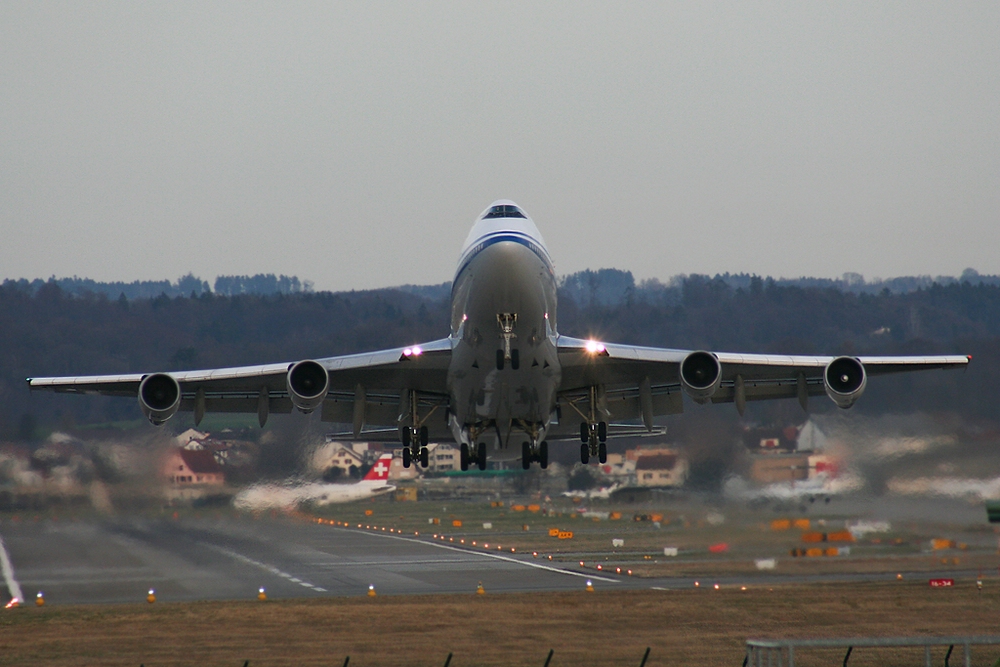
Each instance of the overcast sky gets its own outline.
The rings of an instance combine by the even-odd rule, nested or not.
[[[496,198],[514,199],[535,219],[561,274],[610,266],[631,271],[640,279],[685,273],[750,272],[765,275],[835,277],[852,270],[871,278],[921,274],[1000,273],[1000,2],[882,3],[537,2],[101,3],[0,0],[0,278],[80,275],[100,280],[173,279],[189,271],[211,282],[217,274],[283,273],[314,281],[317,289],[343,290],[451,280],[460,247],[475,217]]]

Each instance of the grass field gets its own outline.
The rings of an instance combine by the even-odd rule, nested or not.
[[[342,665],[349,655],[351,667],[443,665],[450,651],[453,667],[543,665],[550,649],[555,650],[551,665],[638,665],[647,646],[652,649],[647,665],[741,665],[746,638],[827,637],[980,634],[999,633],[1000,583],[993,579],[980,594],[972,581],[959,581],[954,589],[930,589],[925,580],[875,584],[836,584],[670,591],[464,595],[174,604],[24,608],[0,612],[0,664],[62,666],[96,665],[119,666],[241,665],[248,659],[252,667]],[[922,664],[922,650],[855,650],[851,666]],[[796,654],[797,665],[841,665],[842,652],[801,652]],[[993,665],[1000,653],[1000,646],[973,650],[973,665]],[[944,651],[934,653],[934,664],[943,664]]]

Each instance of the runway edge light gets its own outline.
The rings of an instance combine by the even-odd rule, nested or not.
[[[260,587],[258,591],[257,598],[258,600],[262,601],[266,601],[267,599],[266,592],[264,587]]]
[[[368,594],[367,592],[368,597],[376,597],[376,593],[375,588],[373,584],[370,584],[368,588]]]
[[[593,585],[592,580],[588,579],[586,582],[586,592],[594,592],[594,589],[595,590]]]
[[[147,595],[146,599],[148,603],[152,604],[156,601],[155,590],[151,588],[150,588]]]
[[[44,595],[42,591],[39,591],[36,596],[36,605],[40,607],[44,605],[45,604]]]
[[[476,594],[479,595],[483,595],[485,594],[485,590],[483,586],[482,582],[479,582],[477,587]]]

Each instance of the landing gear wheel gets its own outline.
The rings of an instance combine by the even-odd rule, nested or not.
[[[505,358],[503,349],[498,349],[496,353],[496,368],[501,371],[504,370],[505,362]]]
[[[589,444],[585,443],[581,444],[580,453],[581,463],[585,465],[589,463],[590,455]]]
[[[607,461],[607,447],[606,443],[602,442],[599,445],[599,460],[601,464],[605,464]]]
[[[402,459],[404,468],[409,468],[411,465],[411,452],[408,446],[405,446],[402,451]]]
[[[585,444],[589,443],[590,437],[590,432],[589,425],[585,422],[581,422],[580,429],[580,434],[581,442]]]
[[[532,457],[531,448],[530,444],[527,442],[522,442],[522,468],[526,470],[530,469]]]
[[[420,462],[422,467],[426,469],[429,464],[429,451],[427,447],[421,447],[419,454]]]
[[[486,471],[486,444],[482,442],[478,444],[477,461],[478,467],[480,471]]]
[[[511,367],[514,371],[519,369],[519,350],[514,348],[511,352]]]
[[[548,445],[547,441],[542,441],[539,446],[538,460],[542,469],[546,469],[548,464]]]
[[[602,421],[597,424],[598,440],[602,443],[607,442],[607,422]]]
[[[407,427],[403,429],[402,434],[402,443],[404,448],[408,448],[411,444],[411,429]]]
[[[470,458],[469,447],[466,443],[462,443],[460,449],[460,466],[462,471],[468,471],[470,463]]]
[[[427,447],[429,440],[429,435],[427,426],[422,426],[419,430],[419,440],[421,447]]]

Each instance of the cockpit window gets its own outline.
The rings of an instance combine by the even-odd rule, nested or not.
[[[483,217],[483,219],[500,218],[527,218],[516,205],[498,205],[491,208]]]

